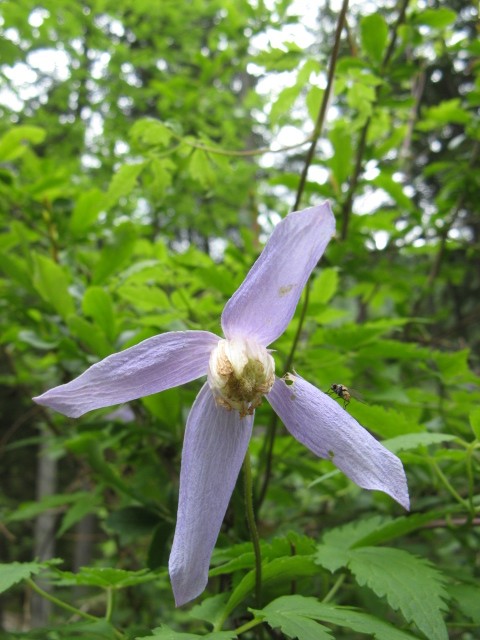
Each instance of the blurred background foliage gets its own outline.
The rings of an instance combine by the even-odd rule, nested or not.
[[[203,328],[218,333],[221,310],[246,274],[276,222],[291,211],[325,87],[340,4],[252,0],[122,1],[0,1],[0,318],[0,500],[0,586],[6,590],[1,601],[1,638],[195,638],[222,617],[232,629],[251,619],[253,559],[244,514],[240,479],[214,554],[210,587],[200,607],[175,611],[166,569],[175,517],[183,428],[200,382],[145,398],[117,411],[103,410],[73,421],[34,405],[30,398],[77,375],[95,361],[162,331]],[[269,405],[258,409],[252,447],[258,522],[271,575],[264,588],[265,637],[399,638],[385,620],[415,639],[478,638],[480,607],[478,536],[480,279],[479,242],[480,39],[477,8],[465,0],[352,2],[342,34],[328,117],[309,172],[301,207],[330,199],[337,218],[337,233],[312,280],[303,328],[292,359],[295,370],[326,391],[334,381],[359,389],[366,404],[353,400],[347,410],[403,459],[409,481],[413,513],[406,518],[387,496],[359,490],[327,461],[316,460],[278,426],[274,440]],[[312,596],[370,614],[370,623],[335,617],[337,609],[302,610],[301,596]],[[274,346],[278,373],[282,375],[300,320],[300,306],[295,320]],[[37,596],[29,576],[39,573],[38,586],[94,617],[83,620]],[[377,576],[372,558],[362,566],[355,545],[384,562]],[[395,579],[403,569],[412,577],[411,593]],[[210,638],[235,638],[235,632],[220,632]],[[185,637],[160,623],[191,632]]]

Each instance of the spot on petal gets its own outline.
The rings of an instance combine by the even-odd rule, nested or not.
[[[289,294],[296,286],[295,284],[288,284],[290,285],[285,285],[280,287],[278,291],[280,297],[283,297]]]

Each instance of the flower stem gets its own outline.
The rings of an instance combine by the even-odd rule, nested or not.
[[[255,592],[256,606],[261,609],[262,565],[260,543],[256,525],[253,504],[253,496],[252,475],[250,457],[249,451],[247,450],[243,466],[244,470],[244,488],[245,496],[246,516],[255,555]]]
[[[317,117],[314,130],[311,136],[311,144],[308,150],[297,191],[293,210],[298,210],[300,205],[307,179],[309,168],[313,160],[318,140],[322,133],[325,121],[329,99],[332,91],[342,32],[344,27],[348,8],[349,0],[344,0],[338,17],[334,43],[329,64],[327,84]],[[273,455],[273,448],[278,420],[275,412],[268,429],[266,449],[267,456],[262,486],[258,494],[257,509],[259,509],[265,498],[270,480]],[[305,296],[301,311],[301,315],[292,347],[285,363],[285,373],[291,366],[294,355],[303,327],[308,305],[310,281],[308,281],[305,288]]]
[[[444,474],[435,460],[431,458],[430,461],[431,466],[446,490],[450,493],[453,498],[468,511],[470,512],[470,504],[463,498],[460,495],[455,489],[448,479]]]

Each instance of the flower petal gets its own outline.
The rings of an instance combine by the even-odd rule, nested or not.
[[[50,407],[70,417],[77,417],[91,410],[128,401],[165,390],[193,380],[207,373],[209,357],[219,338],[213,334],[205,331],[186,331],[184,332],[171,332],[157,335],[121,352],[114,354],[95,364],[82,374],[69,383],[58,386],[33,399],[36,403]]]
[[[292,317],[303,289],[313,269],[322,255],[334,232],[335,222],[329,203],[325,201],[322,205],[289,214],[277,225],[261,254],[247,275],[244,281],[226,305],[222,315],[222,326],[225,336],[229,339],[239,337],[252,339],[266,347],[282,334]]]
[[[169,562],[169,569],[176,605],[180,606],[198,596],[204,589],[207,583],[210,558],[217,539],[224,516],[246,453],[252,430],[253,416],[239,417],[238,411],[229,411],[216,405],[213,395],[207,383],[203,386],[190,412],[186,428],[181,467],[179,504],[175,534]]]
[[[401,461],[383,446],[334,400],[300,377],[296,375],[291,377],[293,384],[289,385],[277,378],[273,387],[267,398],[273,408],[294,437],[320,457],[329,459],[351,479],[362,488],[380,490],[388,494],[408,510],[409,506],[408,488],[404,470]]]

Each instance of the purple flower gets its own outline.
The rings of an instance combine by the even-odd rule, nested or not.
[[[221,319],[225,340],[207,331],[170,332],[153,337],[95,364],[73,381],[50,390],[33,400],[71,417],[77,417],[91,410],[124,402],[168,389],[206,375],[207,379],[194,402],[187,421],[182,455],[179,502],[175,534],[169,562],[169,570],[177,607],[198,596],[206,586],[211,555],[250,440],[255,410],[264,395],[292,435],[317,455],[329,459],[362,488],[384,491],[408,510],[409,500],[405,474],[400,460],[386,449],[335,401],[296,374],[289,374],[286,381],[275,376],[273,359],[267,347],[283,333],[292,317],[304,286],[334,232],[334,218],[328,202],[319,206],[292,213],[277,225],[263,251],[240,287],[225,306]]]

